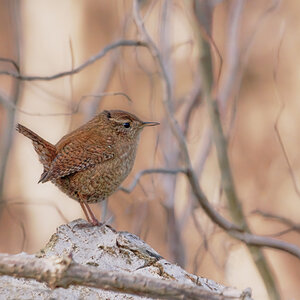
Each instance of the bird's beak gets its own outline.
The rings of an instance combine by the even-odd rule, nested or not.
[[[151,126],[155,126],[161,124],[158,122],[143,122],[142,125],[142,127]]]

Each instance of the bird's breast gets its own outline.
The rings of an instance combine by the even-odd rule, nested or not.
[[[118,148],[118,152],[115,152],[113,159],[97,164],[94,166],[73,174],[53,181],[57,186],[72,198],[79,201],[80,200],[78,195],[82,195],[87,201],[89,203],[102,201],[116,191],[121,184],[129,174],[133,167],[136,154],[136,148],[134,145],[129,147],[130,146],[124,144],[123,146]]]

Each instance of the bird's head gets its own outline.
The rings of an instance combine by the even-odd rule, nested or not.
[[[137,117],[131,113],[119,110],[106,110],[101,113],[102,117],[105,121],[108,127],[118,135],[133,139],[138,138],[139,134],[144,127],[151,126],[155,126],[161,124],[157,122],[146,122],[142,121]]]

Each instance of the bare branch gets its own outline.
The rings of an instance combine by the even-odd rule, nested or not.
[[[90,97],[95,97],[114,96],[121,95],[125,97],[130,102],[132,102],[131,98],[125,93],[121,92],[110,92],[87,95],[82,96],[77,104],[72,108],[70,112],[60,113],[34,113],[20,108],[12,102],[4,92],[0,90],[0,103],[1,103],[10,109],[12,109],[17,111],[26,115],[35,116],[70,116],[78,112],[80,107],[83,100]]]
[[[244,242],[246,245],[251,246],[266,247],[284,251],[300,259],[300,248],[293,244],[273,238],[269,237],[265,237],[256,235],[246,232],[233,232],[233,230],[230,234],[234,237]]]
[[[154,169],[146,169],[139,172],[135,177],[133,181],[129,187],[127,188],[121,187],[118,189],[126,193],[131,193],[138,183],[140,179],[143,175],[156,173],[167,174],[177,175],[179,173],[184,173],[187,171],[184,169],[171,169],[158,168]]]
[[[285,108],[285,103],[284,103],[278,87],[278,67],[280,59],[280,52],[283,41],[284,34],[285,28],[285,24],[283,23],[282,22],[281,27],[279,32],[279,36],[280,38],[278,48],[276,54],[275,61],[275,65],[273,71],[273,80],[276,96],[278,100],[280,106],[276,117],[274,128],[275,132],[283,154],[285,159],[288,166],[288,168],[292,181],[296,193],[300,198],[300,190],[299,185],[297,181],[296,176],[291,163],[287,152],[283,141],[280,133],[279,124],[280,119],[283,112]]]
[[[71,75],[78,73],[82,70],[95,62],[103,57],[110,51],[114,49],[119,47],[130,46],[136,47],[139,46],[145,47],[145,44],[143,42],[134,40],[120,40],[118,41],[113,43],[105,47],[97,54],[91,57],[85,62],[77,67],[69,71],[66,71],[49,76],[31,76],[23,75],[18,73],[7,71],[0,71],[0,75],[8,75],[15,78],[26,81],[41,80],[48,81]]]
[[[61,113],[36,113],[29,111],[23,109],[17,106],[17,104],[10,99],[3,91],[0,91],[0,103],[2,104],[8,109],[19,112],[25,115],[34,116],[66,116],[75,114],[78,111],[80,102],[71,112]]]
[[[11,206],[22,206],[22,205],[26,206],[30,205],[37,206],[47,206],[51,207],[56,210],[58,214],[61,218],[63,222],[68,223],[69,221],[62,211],[61,210],[57,205],[56,203],[52,202],[43,202],[39,201],[35,202],[30,202],[23,200],[25,201],[8,201],[5,203],[3,203],[4,207],[8,209],[10,205]]]
[[[271,219],[271,220],[279,222],[289,227],[289,228],[281,232],[280,234],[281,236],[284,232],[285,233],[292,231],[298,231],[296,232],[300,233],[300,224],[295,223],[288,218],[270,213],[264,212],[260,210],[256,210],[252,212],[252,214],[256,214],[261,216],[265,218]],[[277,233],[276,235],[278,236],[279,234]]]
[[[200,105],[201,101],[200,99],[201,95],[201,90],[199,76],[196,77],[192,90],[186,98],[184,102],[188,103],[188,105],[184,114],[183,119],[183,133],[184,137],[187,137],[189,127],[191,119],[191,116],[195,109]]]
[[[170,82],[169,82],[166,70],[159,52],[156,46],[148,34],[145,28],[139,13],[139,4],[137,0],[135,0],[134,5],[134,9],[135,21],[140,32],[143,36],[147,43],[149,49],[153,56],[157,61],[160,67],[162,74],[163,78],[164,96],[163,104],[167,113],[168,120],[171,127],[173,133],[177,139],[181,149],[183,153],[184,160],[184,164],[188,166],[186,174],[191,186],[198,201],[200,205],[204,210],[207,214],[213,221],[224,229],[231,230],[231,229],[240,230],[239,227],[226,220],[226,219],[217,212],[209,202],[205,195],[202,191],[199,185],[197,177],[194,171],[191,166],[189,154],[186,143],[185,139],[179,126],[173,114],[170,103],[172,98],[171,97]]]
[[[5,202],[3,201],[4,204],[8,214],[11,217],[12,221],[16,223],[20,228],[22,233],[21,244],[21,248],[20,246],[21,251],[25,251],[24,250],[26,239],[26,233],[24,221],[20,218],[16,217],[15,215],[7,204],[5,200]]]
[[[148,276],[144,276],[140,274],[134,275],[130,273],[123,273],[119,271],[104,271],[92,266],[86,266],[74,262],[70,256],[66,257],[37,258],[27,254],[15,255],[0,254],[0,274],[34,279],[40,282],[45,282],[52,288],[60,287],[67,288],[71,285],[78,285],[138,295],[147,296],[153,298],[180,299],[229,299],[240,299],[240,294],[235,297],[231,295],[227,296],[201,287],[189,284],[184,284],[169,280],[165,280],[155,279]]]
[[[13,65],[14,67],[17,71],[18,73],[20,70],[19,66],[13,59],[5,58],[0,58],[0,61],[7,62]]]
[[[238,76],[242,76],[239,71],[240,66],[241,54],[238,47],[238,40],[241,27],[242,13],[245,4],[245,0],[238,1],[232,2],[230,15],[228,19],[230,23],[228,27],[227,57],[227,62],[228,68],[224,77],[224,81],[219,90],[218,95],[218,99],[220,106],[221,111],[225,111],[226,104],[229,98],[234,86],[237,82]]]
[[[184,137],[179,125],[173,114],[172,101],[172,91],[168,73],[159,51],[156,45],[151,38],[146,30],[142,19],[139,12],[139,1],[135,0],[133,5],[133,9],[134,19],[138,29],[140,33],[145,41],[145,45],[149,50],[155,59],[159,66],[164,80],[162,80],[163,87],[164,93],[164,97],[163,102],[169,123],[171,127],[172,131],[178,142],[181,150],[184,157],[184,162],[188,168],[191,164],[190,159]]]
[[[199,59],[199,68],[202,80],[203,93],[207,106],[213,132],[213,138],[215,143],[220,172],[221,172],[221,176],[222,186],[226,195],[229,211],[233,220],[244,232],[231,232],[231,235],[238,238],[246,243],[253,260],[263,280],[269,295],[270,299],[280,299],[279,293],[274,278],[274,276],[264,255],[260,248],[252,246],[260,246],[259,243],[250,243],[246,236],[250,236],[254,237],[251,232],[241,206],[241,203],[236,191],[232,172],[227,151],[227,141],[224,134],[222,126],[218,104],[217,100],[213,96],[213,89],[214,85],[213,78],[213,67],[211,51],[211,45],[201,36],[199,36],[199,49],[201,49],[201,55]],[[203,24],[203,18],[202,14],[195,10],[195,16],[198,23]],[[276,246],[269,241],[269,246],[277,248]],[[292,254],[291,249],[286,248],[286,251]],[[297,247],[291,244],[292,248]],[[275,241],[279,243],[281,241]]]
[[[0,164],[0,204],[3,200],[4,194],[4,188],[6,177],[6,173],[7,167],[9,160],[9,156],[11,152],[11,148],[13,141],[15,122],[15,110],[5,107],[7,108],[5,113],[6,115],[1,121],[2,132],[0,150],[1,155]],[[15,67],[18,72],[20,60],[21,42],[21,30],[20,15],[21,11],[20,4],[17,0],[17,2],[12,2],[10,8],[11,10],[9,15],[14,17],[13,25],[12,29],[13,33],[12,37],[14,40],[14,48],[11,50],[16,58]],[[17,106],[19,101],[22,90],[22,83],[17,80],[13,80],[12,85],[9,92],[10,96],[8,99],[8,97],[2,98],[2,95],[0,95],[0,102],[9,101]],[[0,208],[0,216],[1,214],[1,206]],[[10,60],[12,64],[12,60]]]
[[[281,0],[271,0],[269,5],[261,14],[255,22],[254,30],[252,32],[248,38],[248,40],[241,52],[249,52],[246,50],[249,50],[254,42],[255,38],[259,31],[262,27],[263,22],[265,22],[267,18],[268,14],[269,15],[276,10],[281,2]],[[244,55],[247,56],[247,55],[248,54]]]
[[[130,102],[132,102],[132,100],[126,93],[122,92],[104,92],[97,94],[85,95],[81,97],[81,101],[82,100],[89,97],[93,97],[97,98],[95,97],[111,96],[115,96],[119,95],[123,96]],[[96,107],[95,108],[96,110]]]
[[[174,134],[178,141],[181,149],[184,153],[185,165],[187,165],[186,174],[195,196],[200,205],[212,221],[223,229],[230,235],[250,246],[268,247],[282,250],[300,258],[300,248],[294,245],[270,238],[266,238],[254,235],[248,232],[243,232],[242,228],[232,223],[219,214],[209,202],[199,185],[197,176],[191,166],[189,155],[184,137],[177,122],[172,113],[170,102],[171,98],[170,84],[159,52],[156,46],[148,34],[145,28],[139,13],[139,4],[137,0],[134,0],[134,11],[135,21],[140,32],[147,43],[146,45],[149,49],[161,68],[164,84],[164,103],[168,118],[170,124]],[[252,247],[251,250],[258,251]],[[263,255],[259,257],[264,259]],[[213,112],[215,112],[214,108]]]
[[[97,94],[105,92],[111,80],[119,61],[121,50],[120,48],[118,51],[114,51],[110,57],[110,59],[106,61],[106,63],[101,72],[101,76],[97,85],[96,91],[93,93]],[[90,104],[86,110],[87,112],[85,115],[85,120],[87,121],[95,115],[95,112],[97,112],[102,99],[101,95],[100,97],[95,98],[93,102]],[[130,98],[125,94],[124,96],[129,98],[128,100],[131,101]]]

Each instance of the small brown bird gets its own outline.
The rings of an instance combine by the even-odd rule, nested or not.
[[[140,133],[144,127],[158,125],[158,122],[143,122],[134,115],[125,111],[117,110],[113,110],[109,111],[105,110],[88,122],[65,136],[55,145],[48,142],[32,131],[22,125],[18,124],[16,130],[32,140],[34,148],[38,155],[40,162],[44,165],[44,170],[39,181],[43,183],[50,181],[71,198],[79,201],[87,219],[91,224],[96,225],[100,224],[95,217],[88,204],[103,201],[115,191],[129,174],[133,166],[135,158]]]

